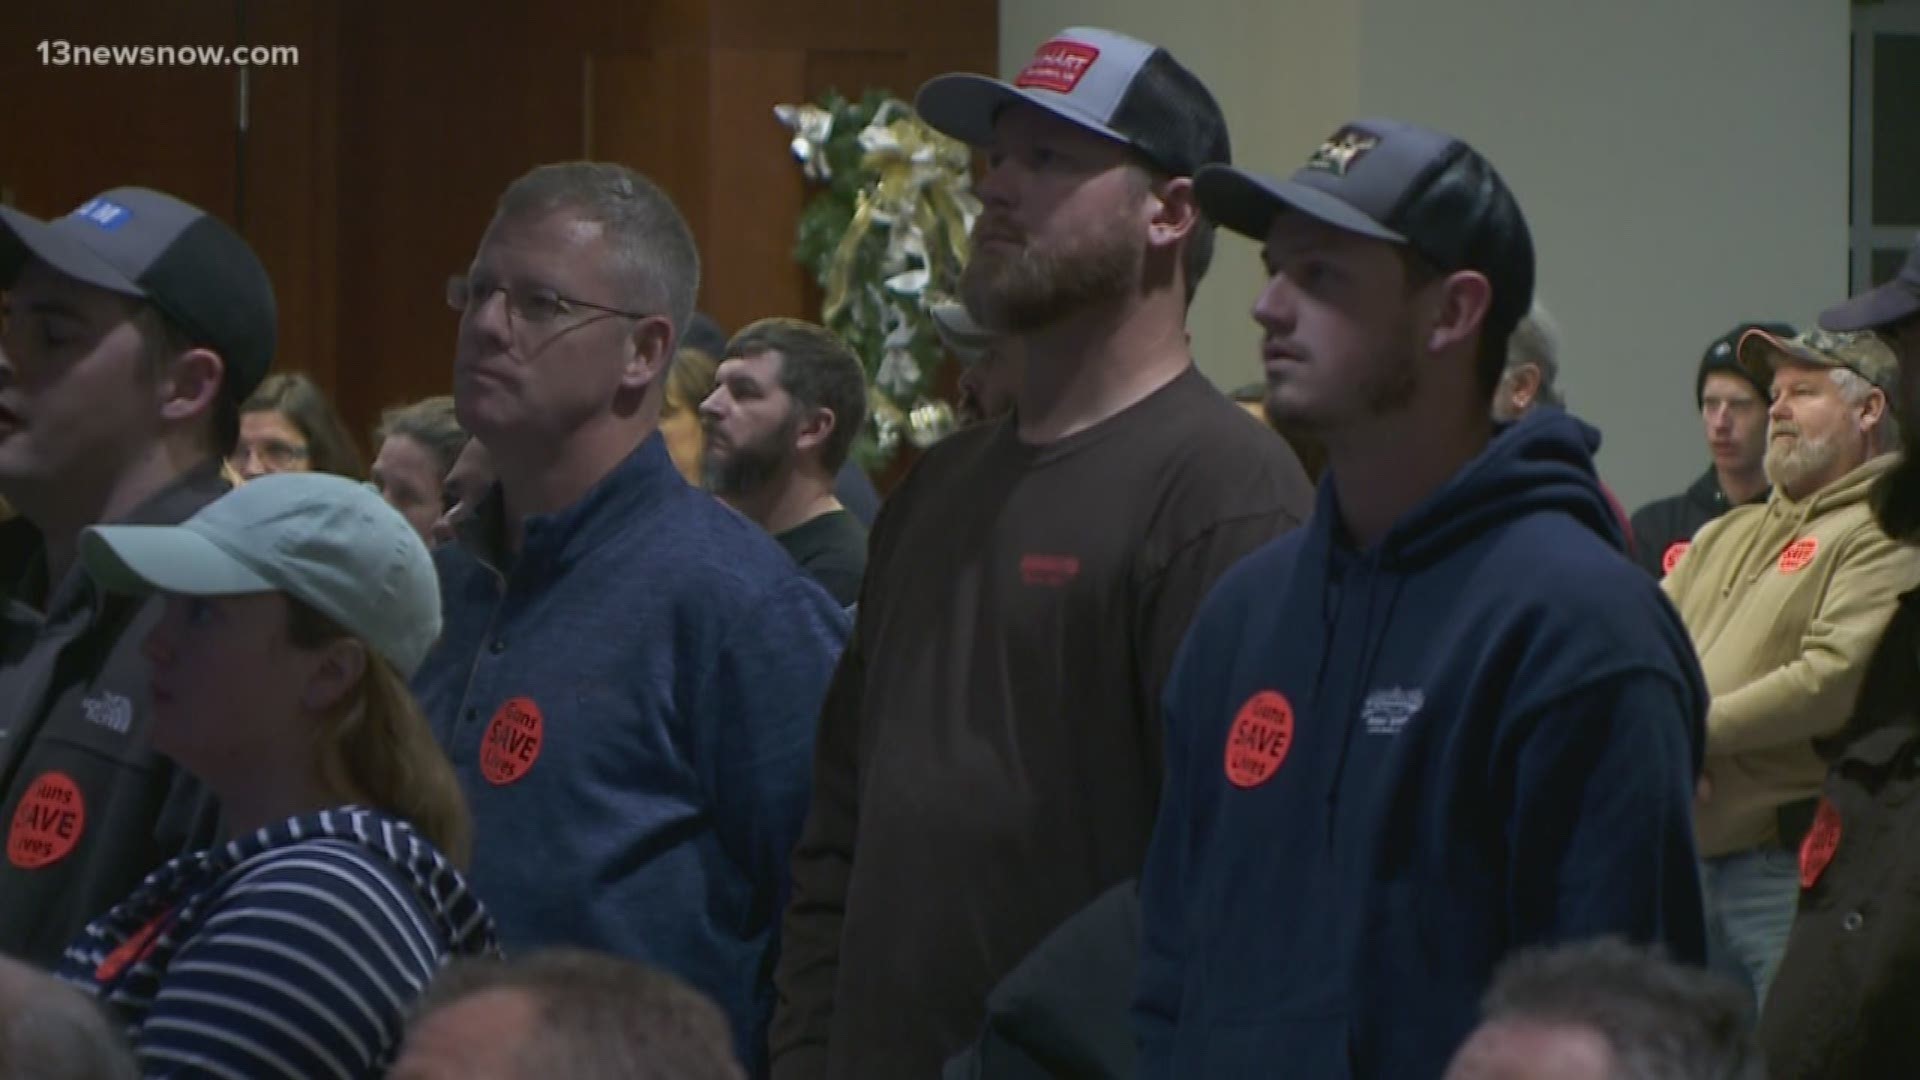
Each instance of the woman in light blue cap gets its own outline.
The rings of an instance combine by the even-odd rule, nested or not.
[[[144,643],[151,669],[152,741],[219,795],[231,842],[166,863],[68,948],[59,975],[99,998],[125,1022],[148,1075],[378,1077],[398,1046],[408,1007],[451,956],[495,953],[493,923],[456,869],[469,849],[470,820],[455,778],[405,685],[440,633],[440,605],[434,566],[417,532],[367,485],[323,473],[267,475],[223,497],[178,527],[100,526],[83,533],[81,557],[105,592],[164,595],[163,612]],[[36,804],[50,823],[64,810],[56,777]]]

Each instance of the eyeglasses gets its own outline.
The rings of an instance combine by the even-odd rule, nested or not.
[[[529,326],[544,326],[579,309],[587,309],[614,316],[641,319],[652,317],[648,313],[625,310],[563,296],[543,287],[496,285],[473,282],[464,275],[453,275],[447,280],[446,301],[451,309],[464,315],[479,308],[496,293],[504,293],[510,321]]]
[[[276,439],[267,439],[256,442],[239,442],[229,458],[229,462],[236,471],[244,471],[251,462],[257,460],[267,472],[277,472],[290,470],[305,462],[309,456],[309,448]]]

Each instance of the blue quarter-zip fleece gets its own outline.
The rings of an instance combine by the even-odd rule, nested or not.
[[[1704,958],[1704,933],[1690,814],[1708,699],[1685,629],[1652,580],[1622,556],[1624,538],[1593,473],[1598,434],[1570,416],[1547,411],[1500,429],[1485,450],[1367,551],[1352,548],[1339,522],[1336,475],[1325,481],[1310,525],[1261,549],[1225,575],[1194,620],[1166,690],[1168,781],[1142,883],[1143,955],[1136,1009],[1144,1077],[1376,1077],[1411,1080],[1438,1075],[1468,1030],[1497,963],[1514,948],[1607,934],[1660,943],[1685,961]]]
[[[522,552],[498,573],[462,543],[437,554],[446,619],[443,639],[414,681],[414,689],[456,770],[473,812],[475,842],[469,881],[494,914],[507,952],[570,944],[642,960],[682,976],[723,1006],[750,1071],[763,1068],[778,920],[789,889],[789,860],[810,795],[813,737],[821,702],[849,629],[845,612],[757,525],[683,482],[656,433],[571,508],[527,520]]]

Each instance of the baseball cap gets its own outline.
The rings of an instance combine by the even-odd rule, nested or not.
[[[436,642],[442,625],[439,589],[431,556],[411,525],[367,484],[324,473],[279,473],[262,476],[217,499],[179,526],[106,525],[87,528],[82,535],[80,557],[91,576],[105,591],[141,595],[157,591],[196,596],[223,596],[280,591],[313,607],[391,662],[403,677],[411,677]]]
[[[924,121],[936,129],[974,147],[991,142],[996,116],[1009,105],[1025,102],[1093,132],[1129,145],[1172,176],[1190,177],[1204,164],[1231,161],[1230,140],[1220,106],[1201,81],[1164,49],[1107,29],[1070,27],[1044,42],[1011,83],[973,73],[948,73],[926,82],[916,94],[915,107]]]
[[[173,196],[146,188],[122,187],[97,195],[63,217],[45,222],[10,207],[0,207],[0,286],[10,285],[31,256],[83,283],[150,302],[186,332],[195,345],[211,349],[223,358],[233,400],[244,400],[268,373],[276,345],[277,309],[270,278],[247,242],[217,218]]]
[[[995,336],[973,319],[962,302],[955,300],[941,300],[928,305],[928,314],[940,338],[948,350],[965,363],[971,364],[981,360],[992,345]]]
[[[1843,367],[1863,377],[1893,398],[1897,393],[1899,368],[1897,357],[1884,342],[1871,332],[1835,332],[1815,328],[1790,338],[1777,336],[1763,329],[1748,330],[1741,338],[1737,349],[1740,362],[1764,380],[1770,380],[1775,365],[1784,357],[1803,364],[1822,367]]]
[[[1916,233],[1903,267],[1894,278],[1859,296],[1825,310],[1819,317],[1819,324],[1823,329],[1842,332],[1880,329],[1920,314],[1920,233]]]
[[[1786,339],[1794,337],[1797,332],[1790,324],[1776,322],[1743,322],[1713,341],[1706,349],[1699,363],[1696,380],[1696,406],[1703,404],[1705,382],[1709,375],[1716,373],[1735,375],[1752,384],[1764,403],[1770,396],[1770,373],[1758,374],[1739,360],[1737,353],[1741,339],[1751,330],[1762,330],[1777,338]]]
[[[1488,324],[1510,333],[1531,307],[1535,275],[1534,252],[1529,229],[1515,198],[1489,161],[1455,136],[1396,120],[1366,119],[1344,124],[1317,148],[1304,165],[1284,180],[1227,166],[1209,165],[1196,175],[1195,188],[1200,207],[1209,217],[1235,232],[1264,242],[1275,216],[1284,209],[1301,212],[1342,230],[1410,247],[1441,271],[1474,270],[1486,275],[1494,289]]]

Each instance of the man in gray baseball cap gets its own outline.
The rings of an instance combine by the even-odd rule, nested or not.
[[[1312,487],[1285,441],[1248,418],[1194,367],[1187,331],[1187,308],[1212,252],[1212,224],[1195,208],[1193,172],[1230,158],[1220,106],[1198,77],[1161,48],[1109,30],[1074,27],[1047,39],[1009,82],[970,72],[941,75],[921,87],[915,103],[926,123],[983,151],[979,215],[959,293],[983,332],[1018,350],[1024,365],[1008,418],[966,427],[933,446],[894,494],[870,548],[856,630],[822,712],[809,816],[792,864],[794,885],[774,980],[781,1000],[770,1036],[776,1080],[930,1076],[980,1032],[991,991],[1060,924],[1137,870],[1160,785],[1160,685],[1194,606],[1233,561],[1305,519]]]
[[[6,858],[0,862],[0,949],[46,965],[88,920],[125,895],[159,862],[209,841],[213,810],[199,786],[148,747],[148,677],[138,648],[158,609],[138,600],[101,596],[75,561],[80,532],[93,524],[177,524],[227,490],[218,470],[237,433],[239,404],[263,378],[273,358],[277,310],[267,273],[242,237],[205,211],[159,191],[129,187],[107,191],[51,222],[0,206],[0,288],[5,290],[4,331],[0,331],[0,492],[41,534],[41,551],[8,587],[0,623],[0,826],[8,829]]]

